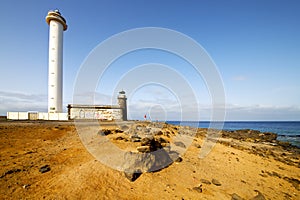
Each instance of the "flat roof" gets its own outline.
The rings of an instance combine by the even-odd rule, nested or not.
[[[66,107],[71,108],[75,108],[90,109],[120,109],[120,106],[118,105],[92,105],[76,104],[68,104],[68,106]]]

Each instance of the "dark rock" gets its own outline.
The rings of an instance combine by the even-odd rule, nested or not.
[[[245,129],[241,130],[229,131],[223,131],[222,133],[222,137],[229,138],[231,138],[243,141],[254,142],[272,142],[276,141],[277,137],[277,134],[268,132],[263,133],[259,131],[255,130]]]
[[[141,170],[143,172],[153,172],[158,171],[170,165],[173,161],[170,157],[168,153],[163,149],[159,149],[159,150],[153,152],[147,153],[140,153],[126,152],[124,155],[124,162],[122,166],[122,168],[126,170],[129,173],[133,173],[137,170]]]
[[[163,132],[162,131],[158,131],[155,135],[163,135]]]
[[[7,175],[12,174],[18,172],[22,171],[20,170],[22,169],[13,169],[6,171],[2,176],[1,174],[0,178],[2,178],[6,176]]]
[[[193,145],[197,148],[201,148],[201,145],[196,143],[196,144]]]
[[[156,139],[157,142],[162,143],[168,143],[170,142],[161,137],[160,137]]]
[[[105,135],[105,136],[110,134],[113,132],[111,130],[107,129],[101,129],[103,130],[99,130],[98,133],[100,135]]]
[[[150,146],[151,151],[155,151],[162,148],[162,146],[160,142],[156,140],[152,140]]]
[[[146,145],[150,146],[153,139],[152,137],[144,137],[146,138],[142,138],[141,141],[141,145],[144,146],[148,146]]]
[[[134,142],[140,142],[140,139],[138,138],[132,138],[131,141]]]
[[[183,159],[180,157],[178,157],[175,161],[176,162],[178,162],[176,163],[182,162]]]
[[[198,191],[196,192],[202,193],[202,185],[197,186],[199,187],[194,187],[193,190]]]
[[[261,191],[255,190],[258,194],[254,197],[250,199],[253,200],[266,200],[266,199],[262,193],[260,192]]]
[[[127,172],[125,169],[124,173],[125,177],[132,182],[133,182],[140,177],[142,173],[141,170],[137,170],[134,172]]]
[[[231,200],[243,200],[245,199],[241,197],[235,193],[234,193],[230,196],[232,197]]]
[[[187,148],[186,147],[184,143],[180,141],[178,141],[174,142],[175,145],[183,148]]]
[[[163,135],[169,137],[170,137],[170,133],[171,135],[170,131],[166,131]]]
[[[33,151],[29,151],[25,153],[25,155],[35,153]]]
[[[283,141],[278,141],[278,143],[277,141],[278,145],[282,146],[283,148],[287,148],[291,147],[291,144],[289,142]]]
[[[218,180],[214,179],[212,179],[212,183],[217,186],[221,186],[221,184]]]
[[[115,129],[115,133],[123,133],[124,131],[119,129]]]
[[[24,190],[25,189],[28,189],[31,185],[30,184],[26,184],[22,186]]]
[[[156,172],[154,171],[158,171],[164,168],[169,166],[169,165],[173,163],[173,161],[170,157],[168,153],[163,149],[158,149],[157,151],[153,152],[150,153],[153,155],[154,155],[155,159],[153,162],[153,164],[149,171]]]
[[[156,138],[151,137],[148,137],[141,139],[141,145],[144,146],[149,146],[150,148],[151,153],[153,151],[155,151],[162,148],[162,146],[163,148],[162,143],[166,143],[167,141],[162,138],[154,139]]]
[[[140,142],[141,141],[141,137],[140,137],[137,135],[132,135],[130,139],[131,139],[132,142]]]
[[[121,136],[119,136],[114,139],[116,140],[125,140],[127,139]]]
[[[208,180],[204,179],[200,179],[201,183],[207,184],[211,184],[212,183]]]
[[[44,165],[46,166],[42,166],[39,170],[39,172],[44,173],[50,171],[51,169],[49,165]]]

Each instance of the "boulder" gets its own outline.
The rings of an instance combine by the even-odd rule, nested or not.
[[[159,150],[153,152],[147,153],[142,153],[126,152],[124,155],[124,162],[122,168],[128,173],[135,173],[138,169],[142,172],[153,172],[158,171],[170,165],[173,161],[170,157],[168,153],[163,149],[159,149]]]

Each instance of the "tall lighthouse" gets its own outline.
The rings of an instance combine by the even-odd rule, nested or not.
[[[46,21],[49,26],[49,50],[48,73],[48,113],[62,113],[63,85],[63,31],[67,30],[67,26],[66,21],[61,15],[58,9],[53,11],[51,9],[46,17]]]

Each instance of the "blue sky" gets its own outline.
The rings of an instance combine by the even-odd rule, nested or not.
[[[300,21],[300,1],[278,1],[274,0],[242,1],[235,0],[223,1],[161,1],[155,0],[147,1],[143,0],[137,1],[83,1],[59,0],[47,1],[29,0],[25,1],[9,0],[2,0],[0,4],[1,9],[0,16],[0,45],[0,114],[5,115],[7,111],[26,111],[30,110],[47,111],[48,26],[45,21],[48,10],[58,8],[67,21],[68,29],[64,34],[64,106],[72,102],[73,89],[77,74],[81,65],[92,50],[100,43],[113,35],[133,28],[152,27],[161,27],[171,29],[182,33],[192,38],[206,50],[215,63],[222,78],[225,90],[227,111],[226,120],[300,120]],[[201,76],[196,75],[185,62],[168,53],[150,50],[128,54],[116,61],[103,77],[97,89],[99,103],[108,103],[113,95],[119,78],[130,69],[142,64],[155,62],[165,64],[178,71],[184,78],[188,80],[195,93],[200,111],[200,120],[210,120],[211,99]],[[135,93],[129,95],[129,114],[131,119],[141,119],[146,112],[151,111],[154,119],[178,119],[178,102],[175,97],[167,88],[152,85],[138,89]]]

